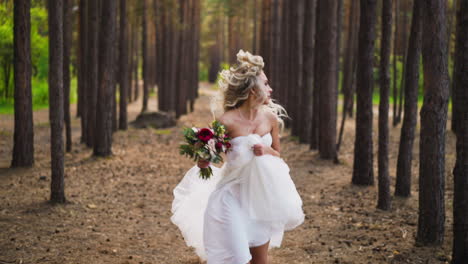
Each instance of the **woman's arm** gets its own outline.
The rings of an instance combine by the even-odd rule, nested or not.
[[[274,115],[273,114],[269,114],[268,116],[271,123],[272,128],[270,132],[272,137],[272,143],[271,147],[269,146],[265,146],[261,144],[256,144],[253,146],[253,150],[255,155],[259,156],[267,154],[275,156],[280,157],[280,147],[279,130],[279,126],[278,121]]]

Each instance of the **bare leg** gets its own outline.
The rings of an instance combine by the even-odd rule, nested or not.
[[[250,252],[252,256],[252,260],[251,260],[250,264],[267,264],[268,262],[267,258],[268,254],[268,251],[269,241],[263,245],[256,247],[250,248]]]

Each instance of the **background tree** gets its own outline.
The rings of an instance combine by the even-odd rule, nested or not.
[[[14,97],[15,117],[14,138],[13,157],[11,167],[28,167],[34,165],[34,137],[33,124],[32,101],[31,74],[31,21],[30,14],[31,0],[14,1],[14,86]]]
[[[71,122],[70,105],[70,88],[71,84],[70,61],[71,56],[72,34],[72,17],[73,19],[72,13],[73,1],[67,0],[63,0],[63,46],[63,78],[64,100],[64,118],[65,124],[66,146],[66,151],[70,152],[72,148]]]
[[[343,75],[342,84],[343,104],[342,118],[339,133],[337,147],[337,151],[339,151],[343,136],[345,121],[347,115],[352,116],[353,112],[354,89],[357,62],[356,64],[357,53],[357,49],[359,25],[359,1],[350,1],[348,21],[348,29],[345,53],[343,60]]]
[[[86,103],[87,111],[86,121],[87,125],[86,145],[89,147],[94,147],[95,141],[96,113],[98,83],[98,46],[99,36],[98,32],[99,28],[99,1],[88,1],[87,6],[88,8],[87,13],[88,17],[87,28],[87,38],[88,42],[86,55],[87,61],[86,73],[87,79]]]
[[[120,25],[119,29],[120,31],[119,37],[120,35],[119,49],[120,47],[119,58],[119,110],[119,129],[123,130],[127,130],[127,105],[129,82],[129,59],[128,55],[129,47],[128,43],[129,41],[128,36],[127,15],[126,0],[120,0]]]
[[[115,73],[114,73],[115,57],[114,44],[116,40],[116,12],[117,4],[115,0],[102,0],[102,13],[100,24],[99,59],[99,74],[98,101],[96,119],[96,141],[94,147],[94,155],[99,156],[108,156],[112,154],[112,102],[113,90],[115,86]]]
[[[445,0],[421,0],[423,29],[422,36],[422,50],[424,77],[424,99],[422,108],[420,113],[421,121],[420,146],[419,191],[419,207],[418,228],[416,240],[418,244],[429,245],[439,245],[443,242],[444,234],[445,208],[444,190],[445,186],[444,174],[445,164],[445,135],[447,115],[447,109],[449,90],[447,63]]]
[[[313,112],[313,102],[310,101],[313,97],[314,77],[314,59],[315,59],[314,55],[316,32],[316,9],[317,1],[313,0],[311,1],[305,1],[304,26],[304,31],[303,35],[304,41],[304,49],[303,53],[304,59],[304,68],[302,92],[303,103],[301,103],[301,112],[303,115],[303,120],[311,120]],[[305,122],[301,125],[300,138],[303,143],[310,143],[311,127],[311,122]],[[277,54],[276,50],[272,53]]]
[[[84,63],[88,53],[88,36],[87,32],[88,28],[88,1],[84,0],[80,0],[79,5],[79,37],[78,72],[78,114],[81,118],[81,143],[88,143],[87,137],[88,125],[87,118],[88,114],[87,99],[87,72]]]
[[[377,208],[384,210],[389,210],[391,206],[390,189],[390,181],[388,165],[389,130],[388,125],[389,98],[390,80],[389,71],[392,23],[392,0],[384,0],[382,8],[382,28],[381,39],[380,62],[380,93],[379,114],[379,118],[378,169],[378,199]]]
[[[64,150],[62,133],[64,121],[63,92],[63,1],[48,0],[49,42],[49,112],[51,135],[51,158],[52,162],[51,191],[51,201],[55,203],[65,203],[64,182]]]
[[[149,69],[148,46],[148,42],[147,9],[147,0],[141,0],[141,11],[142,15],[141,19],[142,27],[142,54],[141,52],[142,58],[142,68],[143,90],[143,99],[142,112],[146,112],[148,107],[149,89]]]
[[[395,195],[398,196],[407,197],[411,195],[411,166],[413,157],[412,152],[417,119],[418,101],[419,76],[421,49],[421,40],[422,34],[421,29],[421,10],[420,1],[415,0],[413,7],[413,14],[406,61],[404,82],[405,102],[405,113],[401,130],[399,151],[398,153],[397,170],[395,190]]]
[[[373,63],[376,16],[376,0],[361,0],[359,40],[359,44],[356,93],[357,93],[356,130],[355,137],[353,170],[352,183],[360,185],[372,185],[374,182],[373,170],[372,117],[373,117],[372,110],[373,74]]]
[[[325,159],[336,159],[336,139],[337,91],[336,92],[337,84],[336,74],[337,66],[337,25],[337,1],[318,0],[318,7],[319,11],[317,21],[316,48],[318,50],[316,60],[317,64],[315,79],[315,86],[319,91],[319,152],[321,157]]]
[[[454,108],[456,107],[460,119],[456,132],[457,145],[456,150],[457,155],[455,167],[453,171],[454,181],[453,220],[454,218],[453,229],[453,242],[452,263],[459,264],[468,262],[468,103],[468,73],[468,0],[461,0],[459,9],[457,15],[457,30],[455,57],[457,65],[453,78],[453,93],[457,99],[454,103]]]

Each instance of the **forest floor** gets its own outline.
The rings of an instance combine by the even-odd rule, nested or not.
[[[196,102],[196,111],[180,118],[176,127],[168,129],[130,129],[114,133],[113,154],[110,158],[92,158],[92,151],[79,143],[80,127],[79,119],[73,118],[73,151],[65,155],[65,191],[68,202],[62,206],[49,204],[50,165],[48,109],[34,112],[35,126],[35,167],[28,169],[9,169],[13,137],[13,116],[0,115],[0,263],[90,263],[137,264],[141,263],[196,264],[199,260],[193,250],[187,247],[176,226],[170,222],[172,191],[188,169],[194,165],[192,161],[178,154],[178,145],[181,141],[181,127],[193,125],[206,126],[211,120],[208,96],[212,91],[207,84],[202,84],[201,95]],[[339,156],[339,165],[319,158],[317,151],[310,151],[307,145],[300,144],[286,133],[281,139],[282,156],[291,168],[291,175],[303,200],[303,208],[306,214],[305,222],[295,230],[285,233],[282,247],[270,250],[270,264],[296,263],[449,263],[452,240],[452,204],[453,188],[452,171],[455,160],[455,138],[452,132],[447,131],[446,162],[446,237],[442,247],[417,247],[414,240],[418,218],[419,129],[414,146],[413,177],[412,195],[409,199],[393,198],[393,209],[387,212],[376,209],[377,186],[363,187],[351,185],[354,139],[354,119],[348,119]],[[393,190],[400,130],[400,126],[391,128],[389,165]],[[374,143],[374,174],[377,175],[377,114],[375,114]],[[129,105],[129,120],[134,120],[140,109],[141,101]],[[149,107],[155,109],[155,97]]]

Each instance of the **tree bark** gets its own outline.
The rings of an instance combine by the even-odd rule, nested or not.
[[[304,22],[304,0],[297,0],[292,4],[291,11],[292,23],[290,24],[291,28],[291,35],[290,42],[291,40],[290,74],[291,80],[288,93],[289,111],[291,116],[294,121],[292,123],[292,135],[296,136],[300,136],[300,130],[302,117],[302,113],[300,113],[301,105],[307,102],[301,98],[301,93],[303,89],[303,44]],[[269,38],[268,51],[271,55],[270,48],[271,38]],[[336,23],[334,30],[336,33]],[[336,14],[336,7],[335,9],[335,16]]]
[[[400,11],[399,4],[399,0],[395,0],[395,31],[394,35],[393,60],[393,125],[395,126],[398,122],[397,109],[398,89],[397,85],[398,81],[398,66],[397,68],[398,56],[399,24],[399,17]]]
[[[49,37],[49,114],[51,134],[51,202],[58,203],[66,202],[64,190],[64,150],[62,133],[64,123],[63,98],[63,5],[63,1],[48,0],[48,15]]]
[[[65,123],[66,145],[66,151],[70,152],[72,148],[71,120],[70,107],[70,86],[71,82],[70,73],[70,60],[72,40],[72,1],[68,0],[63,0],[63,46],[64,44],[63,52],[63,77],[64,99],[64,119]]]
[[[402,45],[403,51],[404,51],[402,60],[403,64],[402,73],[401,83],[399,91],[398,104],[397,123],[400,123],[402,115],[403,105],[404,93],[403,89],[406,76],[406,70],[407,72],[406,66],[407,64],[406,59],[407,61],[408,48],[407,50],[408,44],[408,39],[407,35],[408,28],[407,23],[408,25],[408,10],[407,5],[408,7],[408,2],[404,2],[403,8],[403,12],[402,41]]]
[[[120,44],[119,49],[120,47],[119,57],[120,55],[119,64],[120,67],[119,72],[120,81],[119,79],[119,130],[127,130],[127,101],[128,97],[127,93],[129,84],[128,79],[129,69],[128,64],[129,60],[128,53],[128,34],[126,4],[127,0],[120,0]]]
[[[79,115],[81,119],[81,143],[87,143],[88,119],[87,121],[88,113],[88,104],[87,97],[88,99],[87,79],[87,73],[85,65],[85,61],[87,61],[88,53],[89,52],[88,45],[89,41],[88,40],[88,21],[89,23],[88,14],[88,1],[84,0],[80,0],[79,5],[79,44],[80,42],[79,51],[79,63],[78,84],[78,88],[79,96],[78,94]]]
[[[414,138],[417,120],[417,113],[418,107],[417,103],[418,97],[419,69],[420,65],[422,28],[421,21],[421,10],[420,1],[414,1],[413,14],[412,22],[405,69],[405,84],[404,88],[405,94],[405,112],[401,131],[400,142],[397,165],[397,172],[395,190],[395,196],[408,197],[411,195],[411,182],[412,154]]]
[[[321,11],[318,14],[316,41],[316,49],[321,51],[316,54],[317,66],[315,80],[315,85],[319,90],[319,152],[321,158],[326,159],[336,159],[336,115],[337,109],[336,78],[337,64],[336,66],[337,46],[337,1],[318,0],[318,9]],[[301,123],[296,121],[295,123]]]
[[[388,164],[389,132],[388,121],[389,101],[390,78],[389,73],[390,53],[392,30],[392,0],[384,0],[382,10],[382,32],[381,36],[380,65],[380,92],[379,115],[379,122],[378,165],[378,199],[377,208],[384,210],[388,210],[391,208],[390,185],[390,181]]]
[[[96,112],[98,81],[98,43],[99,37],[98,33],[99,27],[98,19],[99,9],[99,1],[88,1],[88,41],[87,64],[87,70],[86,74],[88,79],[87,84],[86,100],[87,104],[87,129],[86,143],[88,147],[93,147],[95,143]]]
[[[31,0],[19,0],[14,2],[14,85],[14,116],[15,120],[14,127],[14,139],[13,154],[11,167],[29,167],[34,165],[34,135],[33,122],[32,99],[31,76],[31,44],[30,33],[31,29],[30,14]]]
[[[344,131],[344,127],[347,114],[352,116],[353,110],[353,106],[354,84],[356,69],[356,60],[357,54],[356,50],[357,46],[357,32],[359,28],[359,21],[355,18],[359,17],[358,11],[359,7],[359,1],[351,1],[350,7],[350,11],[348,23],[348,30],[345,55],[344,59],[343,72],[342,90],[343,96],[343,104],[342,117],[338,139],[337,148],[338,153],[341,145],[341,144]]]
[[[456,132],[457,141],[456,146],[457,155],[455,167],[453,171],[454,183],[453,216],[454,221],[453,226],[453,239],[452,262],[454,264],[468,263],[468,106],[466,102],[468,102],[468,29],[468,0],[461,0],[459,9],[457,15],[457,31],[455,56],[458,66],[453,77],[453,95],[456,95],[457,100],[453,102],[459,116],[458,125]]]
[[[424,77],[424,100],[420,115],[421,119],[420,148],[419,193],[419,211],[418,228],[416,240],[418,244],[427,245],[438,245],[442,244],[444,236],[445,206],[444,192],[445,184],[444,176],[445,168],[445,135],[447,115],[447,109],[449,90],[449,84],[447,64],[445,0],[422,0],[422,23],[423,27],[422,38],[422,50]]]
[[[147,5],[146,0],[141,0],[142,24],[142,68],[143,90],[143,97],[142,112],[146,112],[148,108],[149,88],[149,75],[148,68],[149,70],[148,47],[148,36],[147,30],[148,32],[147,23]]]
[[[302,95],[303,101],[300,112],[303,114],[301,125],[301,133],[300,138],[302,143],[310,143],[311,137],[311,122],[313,114],[313,98],[314,76],[314,55],[316,31],[316,9],[317,1],[315,0],[305,1],[304,28],[304,49],[303,54],[304,58]]]
[[[99,46],[99,79],[98,100],[96,130],[96,139],[94,150],[94,156],[108,156],[112,154],[112,100],[113,90],[115,86],[115,72],[114,74],[115,57],[114,44],[116,40],[116,14],[117,2],[114,0],[102,0],[102,12],[100,28],[101,30]]]
[[[373,81],[373,62],[376,16],[376,0],[361,0],[360,24],[359,37],[358,68],[357,75],[357,101],[354,161],[353,170],[352,183],[360,185],[373,185],[374,181],[373,166],[373,148],[372,137],[373,131],[372,127],[373,107],[372,101]]]

